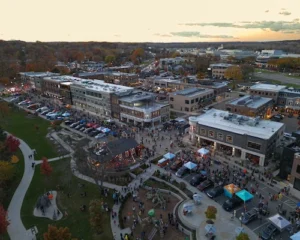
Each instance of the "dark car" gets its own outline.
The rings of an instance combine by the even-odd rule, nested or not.
[[[92,137],[93,137],[99,134],[101,132],[97,130],[92,130],[94,131],[91,131],[88,135]]]
[[[176,176],[181,178],[182,177],[189,172],[188,168],[184,167],[182,167],[176,172],[175,176],[176,174]]]
[[[198,186],[199,184],[207,179],[207,176],[200,174],[193,176],[191,180],[190,179],[190,184],[193,186]]]
[[[225,201],[222,206],[223,206],[223,207],[226,211],[230,211],[239,206],[244,202],[238,197],[232,197],[232,198]]]
[[[259,214],[259,210],[258,208],[254,208],[246,212],[242,218],[242,222],[243,224],[247,224],[252,221],[258,218]]]
[[[208,197],[213,198],[214,198],[224,193],[224,189],[223,186],[218,186],[212,189],[209,189],[206,193]]]
[[[261,234],[261,239],[266,240],[274,239],[272,238],[279,233],[279,230],[272,224],[270,224],[268,225],[262,230],[260,236]]]
[[[85,124],[80,124],[76,126],[75,129],[78,130],[85,126]]]
[[[206,180],[201,183],[197,187],[200,191],[204,191],[206,189],[210,188],[214,186],[214,182],[212,180],[208,179]]]
[[[177,159],[171,167],[170,166],[171,170],[175,171],[179,169],[181,166],[182,168],[183,162],[184,161],[178,160]]]
[[[67,125],[72,125],[70,124],[75,123],[71,120],[66,120],[64,123]]]

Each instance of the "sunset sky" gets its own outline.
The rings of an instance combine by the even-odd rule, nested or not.
[[[1,0],[0,29],[0,39],[7,40],[42,41],[108,41],[131,42],[195,42],[218,41],[222,42],[229,41],[260,41],[279,40],[300,39],[300,0],[253,0],[249,1],[239,0],[187,0],[183,1],[175,0],[111,0],[107,1],[103,0],[54,0],[50,1],[32,0]]]

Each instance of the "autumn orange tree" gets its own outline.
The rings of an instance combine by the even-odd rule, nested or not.
[[[236,82],[234,81],[238,80],[241,81],[243,78],[243,76],[241,68],[238,66],[232,66],[228,68],[227,68],[224,74],[224,77],[229,80],[231,79],[232,81],[232,89],[235,89],[236,85]]]
[[[72,238],[72,234],[70,232],[69,228],[65,227],[57,227],[52,225],[48,225],[48,230],[43,235],[44,240],[77,240],[74,238]]]
[[[212,206],[208,206],[206,211],[205,213],[207,218],[210,219],[216,219],[217,210],[216,207]]]
[[[140,64],[142,62],[142,58],[143,58],[145,53],[143,48],[138,48],[136,49],[132,52],[131,57],[130,56],[132,62],[135,64]]]
[[[0,204],[0,235],[4,235],[6,233],[8,225],[9,225],[9,222],[7,218],[7,212],[4,208],[2,204]]]
[[[103,218],[102,205],[102,201],[100,200],[92,200],[89,205],[90,222],[91,226],[97,233],[101,233],[103,230]]]
[[[46,157],[43,157],[42,159],[42,163],[40,169],[42,174],[48,177],[50,176],[53,170]]]

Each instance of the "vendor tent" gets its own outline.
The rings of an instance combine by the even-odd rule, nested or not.
[[[300,240],[300,231],[296,233],[290,237],[292,240]]]
[[[253,197],[253,195],[244,189],[236,193],[236,197],[237,196],[245,202],[246,202],[252,199]]]
[[[205,227],[206,232],[208,233],[215,234],[216,232],[216,227],[215,229],[214,225],[210,224],[207,224]]]
[[[199,194],[194,194],[193,197],[194,202],[198,204],[199,204],[202,198],[203,197]]]
[[[277,214],[267,219],[270,221],[281,231],[290,225],[291,223],[286,219],[280,215],[278,214]]]
[[[205,176],[207,175],[207,172],[203,170],[201,170],[200,173]]]
[[[197,164],[196,164],[192,162],[188,162],[184,164],[184,167],[189,168],[187,169],[191,170],[197,167]]]
[[[210,151],[209,150],[205,148],[202,148],[197,151],[197,152],[202,155],[206,155],[209,154]]]
[[[176,156],[172,153],[169,152],[163,156],[165,159],[172,159]]]
[[[230,185],[226,185],[224,188],[224,192],[225,196],[230,197],[228,198],[232,198],[232,195],[235,194],[241,190],[241,189],[237,187],[237,186],[233,184],[228,184]]]
[[[156,210],[152,209],[148,211],[148,216],[153,217],[154,217],[155,213],[155,211]]]

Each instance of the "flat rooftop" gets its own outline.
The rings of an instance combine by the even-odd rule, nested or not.
[[[226,111],[219,110],[215,109],[212,109],[201,115],[197,117],[190,117],[189,120],[198,122],[199,125],[207,126],[213,128],[231,132],[242,135],[247,135],[262,139],[268,139],[272,137],[278,130],[284,126],[284,124],[278,122],[266,120],[261,120],[258,116],[257,118],[253,118],[241,115],[233,114]]]
[[[273,101],[272,98],[266,98],[258,96],[246,95],[242,97],[234,100],[228,103],[228,104],[232,105],[241,106],[245,106],[249,108],[256,109],[268,103]]]
[[[20,72],[20,75],[31,77],[43,77],[52,76],[56,76],[60,75],[59,73],[45,72]]]
[[[85,79],[80,78],[67,75],[62,75],[64,76],[54,76],[44,77],[45,80],[48,80],[60,82],[72,82],[81,81]]]
[[[216,63],[214,64],[210,64],[209,67],[229,67],[234,66],[232,64],[222,63]]]
[[[120,92],[126,92],[130,90],[132,90],[135,88],[125,86],[106,83],[102,80],[87,80],[81,79],[81,81],[74,82],[73,86],[79,86],[83,87],[87,89],[93,90],[99,92],[105,92],[109,93]]]
[[[132,95],[120,98],[120,101],[125,102],[132,103],[138,101],[149,99],[153,99],[155,96],[155,95],[148,92],[139,91],[134,93],[132,93]]]
[[[287,87],[283,85],[266,84],[263,84],[259,83],[261,84],[256,84],[250,87],[251,90],[255,90],[268,91],[279,92],[279,91],[284,89]]]
[[[204,93],[213,92],[213,90],[204,88],[190,88],[182,90],[181,90],[174,93],[172,94],[175,95],[179,95],[183,96],[192,97],[197,96],[199,94]]]

